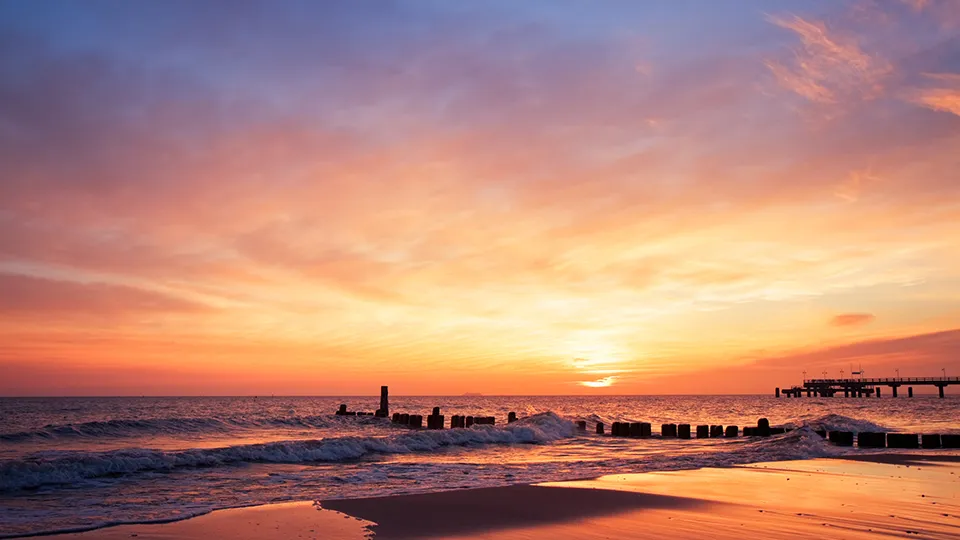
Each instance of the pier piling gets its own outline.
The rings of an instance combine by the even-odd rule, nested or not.
[[[860,432],[857,436],[857,445],[861,448],[884,448],[886,445],[886,434],[883,432]]]
[[[921,434],[921,447],[925,449],[937,449],[941,448],[941,434]]]
[[[912,398],[913,396],[913,387],[908,387],[908,398]]]
[[[946,448],[953,449],[960,448],[960,434],[941,434],[941,442],[942,448]]]
[[[829,435],[829,441],[834,444],[838,446],[853,446],[854,437],[852,432],[844,431],[830,431],[828,435]]]
[[[434,407],[433,414],[427,416],[427,425],[428,429],[444,429],[445,425],[445,417],[440,414],[440,407]]]
[[[385,418],[389,416],[388,388],[388,386],[381,386],[380,406],[375,413],[375,416]]]
[[[919,447],[919,438],[917,434],[889,433],[887,436],[887,444],[888,448],[911,449],[915,449]]]

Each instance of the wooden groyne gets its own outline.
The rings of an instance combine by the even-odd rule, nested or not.
[[[817,434],[838,446],[866,448],[923,449],[960,449],[960,434],[863,432],[817,430]],[[750,437],[767,437],[786,433],[793,428],[771,426],[768,418],[759,418],[755,426],[730,426],[703,424],[698,425],[667,423],[660,425],[660,439],[691,439],[694,432],[697,439],[722,438]],[[626,438],[651,438],[653,426],[648,422],[612,422],[608,434],[604,423],[598,422],[595,430],[597,435]],[[466,429],[476,425],[496,425],[496,418],[492,416],[468,415],[453,415],[450,420],[450,429]],[[347,411],[347,404],[341,404],[335,414],[339,416],[366,416],[389,417],[388,386],[381,386],[380,408],[375,412],[363,412]],[[424,415],[395,412],[390,417],[393,423],[416,429],[424,428]],[[426,418],[426,428],[434,430],[445,429],[445,416],[441,414],[441,407],[435,407]],[[507,424],[518,421],[517,413],[512,411],[507,414]],[[579,431],[586,432],[588,422],[581,420],[575,424]]]

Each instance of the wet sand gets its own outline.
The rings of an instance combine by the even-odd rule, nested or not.
[[[190,520],[163,525],[130,525],[73,535],[89,539],[150,538],[362,538],[366,524],[377,539],[424,538],[521,540],[526,539],[688,538],[741,539],[749,534],[757,538],[960,538],[960,456],[917,453],[913,455],[859,455],[852,459],[826,459],[756,464],[736,467],[607,476],[590,480],[363,499],[324,501],[322,511],[307,503],[221,511]]]
[[[57,535],[51,538],[74,538],[86,540],[215,540],[220,539],[243,540],[285,540],[294,539],[349,540],[370,538],[370,523],[329,510],[319,510],[314,502],[295,502],[222,510],[185,520],[161,524],[122,525],[79,533]]]

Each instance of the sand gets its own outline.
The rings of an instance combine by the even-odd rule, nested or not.
[[[415,538],[537,540],[633,538],[706,538],[715,539],[772,538],[960,538],[960,457],[951,454],[883,455],[860,455],[853,459],[826,459],[756,464],[737,467],[605,476],[598,479],[364,499],[322,501],[322,511],[307,503],[221,511],[190,520],[163,525],[124,526],[73,535],[89,539],[146,538],[359,538],[367,525],[378,539]]]
[[[368,528],[372,523],[328,510],[319,510],[314,502],[294,502],[216,511],[205,515],[185,520],[161,524],[123,525],[79,533],[56,535],[55,538],[77,538],[85,540],[132,540],[169,540],[173,539],[200,540],[230,539],[235,540],[284,540],[295,539],[348,540],[363,539],[371,536]]]

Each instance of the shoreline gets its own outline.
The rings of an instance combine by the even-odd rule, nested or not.
[[[674,537],[687,539],[708,534],[716,538],[739,538],[748,531],[772,539],[799,534],[823,534],[823,527],[839,528],[849,538],[873,538],[888,535],[943,539],[960,534],[960,453],[912,453],[880,453],[780,462],[765,462],[728,467],[624,474],[578,480],[353,499],[292,502],[217,510],[199,516],[161,523],[116,525],[81,532],[47,533],[35,536],[89,540],[200,538],[328,538],[338,540],[361,538],[487,538],[518,539]]]

